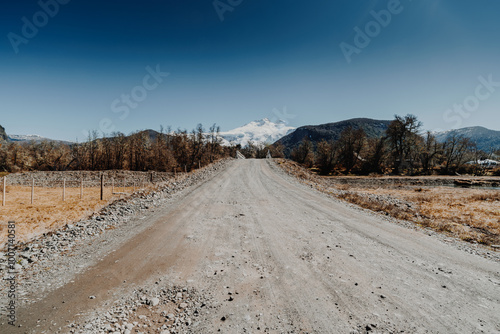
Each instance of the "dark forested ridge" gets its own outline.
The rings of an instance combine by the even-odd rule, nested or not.
[[[318,125],[311,125],[299,127],[293,132],[276,141],[284,146],[285,154],[289,154],[294,148],[298,147],[301,141],[306,137],[311,141],[314,147],[323,140],[328,142],[333,141],[337,141],[340,137],[341,133],[347,128],[351,128],[355,130],[362,129],[368,138],[380,138],[385,132],[392,121],[382,120],[377,120],[366,118],[355,118],[353,119],[337,122]]]

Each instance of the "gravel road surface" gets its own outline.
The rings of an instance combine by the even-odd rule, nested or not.
[[[210,179],[185,191],[173,201],[156,209],[137,222],[136,233],[129,233],[113,241],[113,251],[96,257],[86,270],[77,274],[65,284],[40,296],[32,296],[36,301],[17,309],[18,327],[0,324],[0,333],[49,333],[64,332],[89,333],[393,333],[500,333],[500,264],[457,249],[421,232],[399,226],[383,218],[326,196],[295,181],[265,160],[235,160]]]

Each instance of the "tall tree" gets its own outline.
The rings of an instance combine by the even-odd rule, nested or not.
[[[443,145],[444,168],[445,173],[456,172],[457,170],[462,164],[467,153],[471,151],[474,145],[475,145],[470,138],[468,138],[454,134],[452,134],[445,142]]]
[[[442,152],[442,144],[438,143],[435,136],[428,130],[425,136],[423,143],[422,148],[419,155],[423,173],[429,174],[435,166],[436,159],[438,155]]]
[[[390,123],[386,132],[390,144],[393,166],[393,172],[397,174],[401,173],[403,167],[409,167],[413,168],[415,156],[415,153],[418,149],[418,145],[420,137],[419,133],[422,123],[413,115],[409,114],[404,117],[396,115],[394,120]]]
[[[337,143],[339,150],[339,160],[340,164],[344,167],[346,174],[350,172],[361,159],[360,154],[365,142],[366,135],[363,129],[354,129],[351,127],[349,127],[343,130]]]
[[[312,167],[312,166],[314,162],[314,158],[313,145],[310,139],[309,139],[306,135],[301,142],[298,147],[294,148],[291,153],[291,159],[299,163],[305,165],[308,167]]]
[[[318,168],[321,175],[326,175],[330,174],[333,170],[335,165],[336,155],[336,145],[332,142],[327,142],[326,140],[322,140],[322,141],[318,143],[316,153],[315,163]]]
[[[371,138],[368,140],[365,160],[363,164],[363,172],[366,174],[372,173],[376,173],[380,174],[384,172],[385,164],[387,153],[387,137],[381,137],[379,138]]]

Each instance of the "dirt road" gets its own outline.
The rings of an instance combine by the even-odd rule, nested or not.
[[[141,220],[142,232],[116,245],[116,251],[106,256],[62,287],[53,291],[39,301],[18,310],[19,328],[0,326],[1,333],[22,333],[26,331],[54,333],[78,315],[115,301],[117,295],[129,293],[133,284],[144,284],[158,276],[175,283],[211,292],[219,306],[216,311],[206,315],[190,332],[207,333],[326,333],[500,333],[500,264],[458,250],[421,232],[403,228],[380,217],[351,207],[298,184],[263,160],[239,160],[231,163],[227,170],[181,196],[172,205],[160,209]]]

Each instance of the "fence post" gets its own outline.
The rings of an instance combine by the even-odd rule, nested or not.
[[[112,194],[114,194],[114,177],[110,180],[112,180]]]
[[[104,174],[101,174],[101,184],[100,195],[100,199],[102,202],[104,195]]]
[[[80,187],[80,199],[84,198],[83,197],[83,178],[81,178]]]
[[[63,201],[65,201],[65,179],[63,179]]]
[[[35,180],[36,179],[32,178],[32,182],[31,197],[31,204],[35,203],[34,202],[34,188]]]
[[[6,176],[4,176],[3,179],[3,189],[2,202],[2,206],[5,206],[6,196]]]

